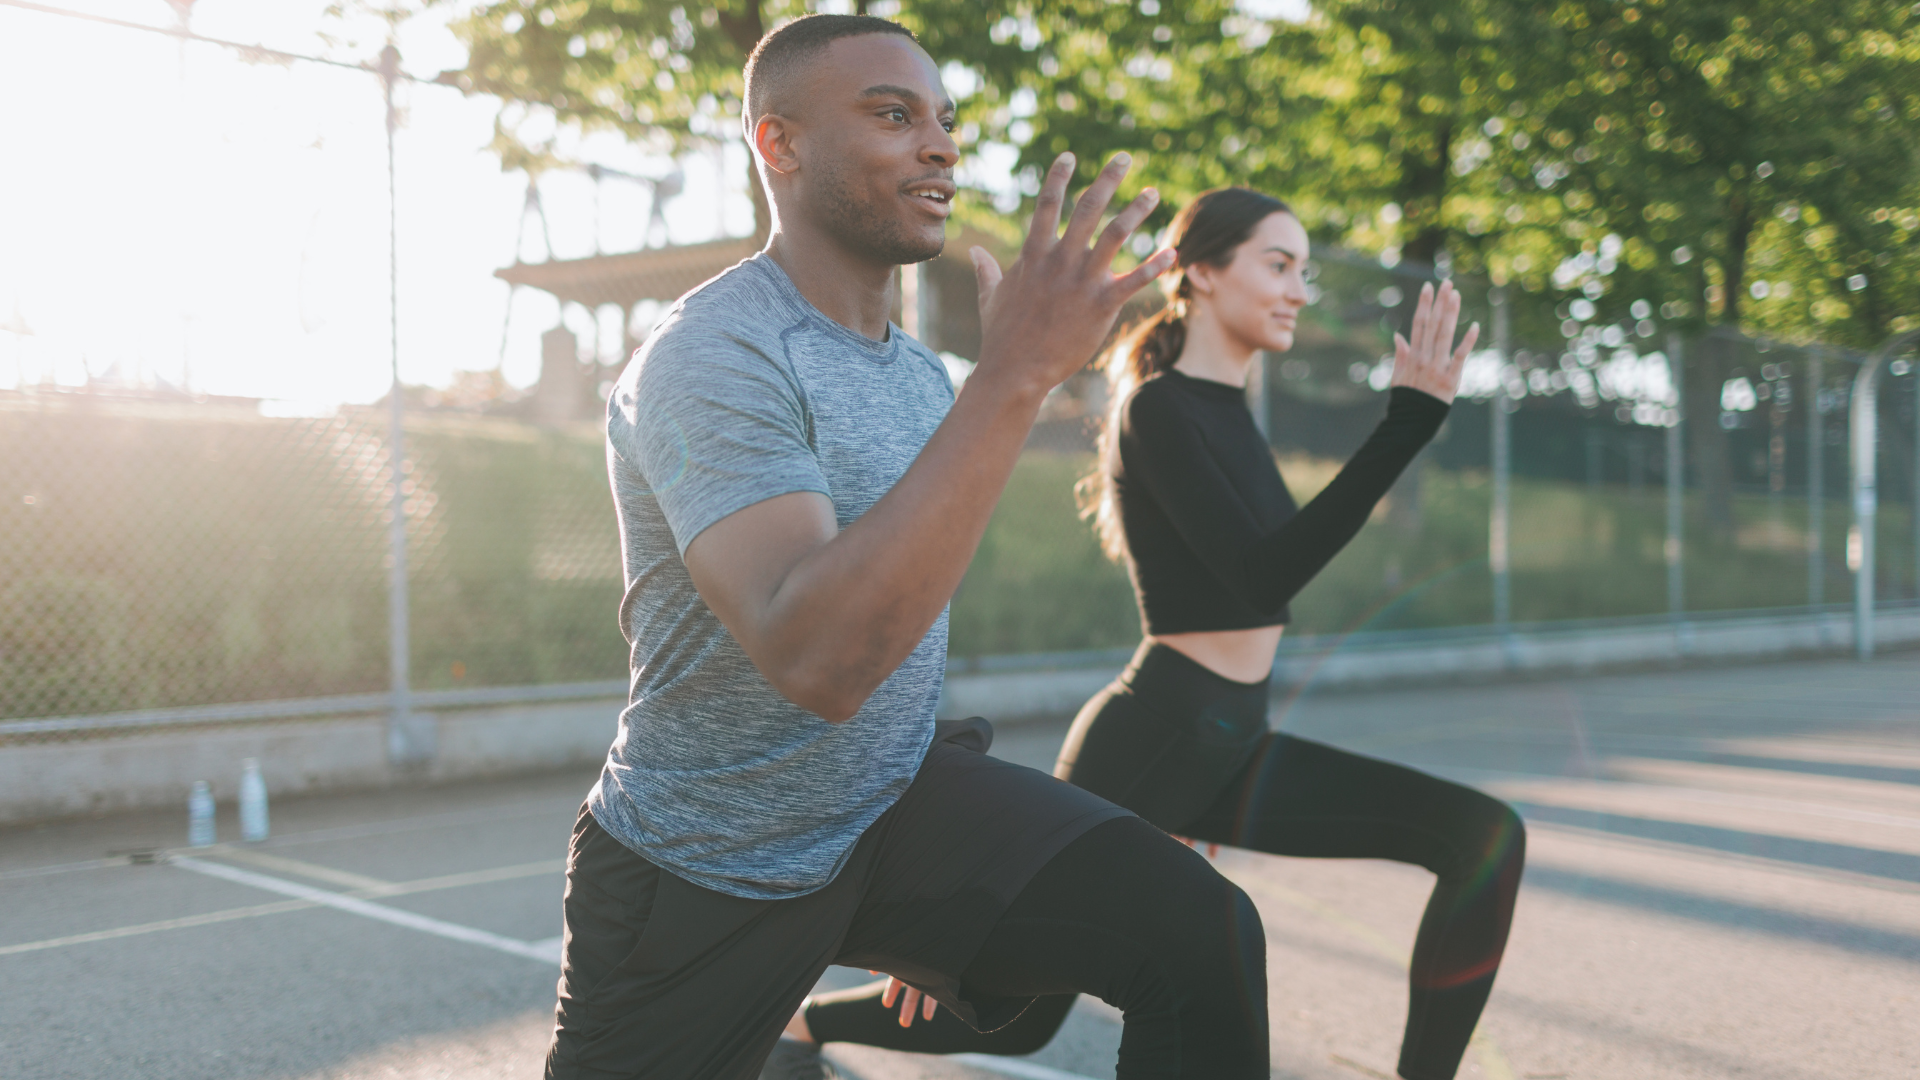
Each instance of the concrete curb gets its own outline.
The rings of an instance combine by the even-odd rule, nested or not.
[[[187,793],[194,780],[208,780],[219,803],[235,800],[244,759],[257,758],[271,796],[385,786],[397,782],[435,782],[590,765],[603,760],[615,735],[622,698],[434,711],[439,751],[434,761],[419,773],[394,768],[387,762],[385,716],[378,714],[186,729],[153,728],[107,738],[0,745],[0,824],[160,807],[178,807],[184,838]]]
[[[16,739],[0,743],[0,824],[164,806],[183,809],[193,780],[208,779],[221,802],[234,799],[245,758],[258,758],[272,795],[452,780],[594,764],[605,758],[624,702],[624,683],[451,692],[443,702],[422,694],[414,702],[437,727],[438,754],[421,772],[396,769],[387,762],[384,696],[270,703],[45,721],[9,721]],[[1276,690],[1371,689],[1849,653],[1853,644],[1849,613],[1837,610],[1709,618],[1675,624],[1662,620],[1520,628],[1506,635],[1476,630],[1290,639],[1275,665]],[[1124,668],[1125,651],[955,662],[946,679],[938,712],[945,719],[982,714],[1000,725],[1072,713]],[[1882,647],[1920,646],[1920,606],[1881,611],[1874,626]],[[481,705],[472,700],[483,693],[510,699]]]

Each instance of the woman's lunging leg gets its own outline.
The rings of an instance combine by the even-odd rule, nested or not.
[[[1241,775],[1205,814],[1179,831],[1195,838],[1273,854],[1327,858],[1380,857],[1423,866],[1439,877],[1421,923],[1412,957],[1409,1015],[1399,1070],[1408,1080],[1445,1080],[1454,1076],[1489,993],[1505,947],[1524,858],[1524,826],[1508,805],[1473,789],[1394,764],[1279,733],[1269,736]]]

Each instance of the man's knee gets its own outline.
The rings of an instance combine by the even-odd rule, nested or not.
[[[1159,943],[1156,960],[1163,970],[1186,973],[1183,982],[1233,985],[1248,993],[1264,985],[1265,955],[1264,931],[1256,905],[1246,893],[1197,852],[1170,838],[1162,837],[1155,865],[1142,877],[1155,883],[1141,892],[1154,898],[1145,914]]]

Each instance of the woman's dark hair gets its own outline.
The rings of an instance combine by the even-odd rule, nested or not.
[[[1175,216],[1167,231],[1167,244],[1176,251],[1176,264],[1160,282],[1169,299],[1159,311],[1125,330],[1098,363],[1108,381],[1109,407],[1097,439],[1099,455],[1094,471],[1076,485],[1082,516],[1091,518],[1105,554],[1117,562],[1125,558],[1124,538],[1105,464],[1110,454],[1116,454],[1120,412],[1132,391],[1145,381],[1174,365],[1182,354],[1186,336],[1185,315],[1192,294],[1186,268],[1201,263],[1223,269],[1263,220],[1276,213],[1291,213],[1290,207],[1280,199],[1246,188],[1232,187],[1211,190],[1198,196]]]

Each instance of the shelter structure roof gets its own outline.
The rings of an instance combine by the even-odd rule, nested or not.
[[[642,300],[671,301],[756,252],[764,242],[756,237],[738,237],[700,243],[529,264],[519,262],[495,271],[493,275],[513,285],[530,287],[550,293],[563,302],[577,303],[592,309],[611,303],[628,310]]]

